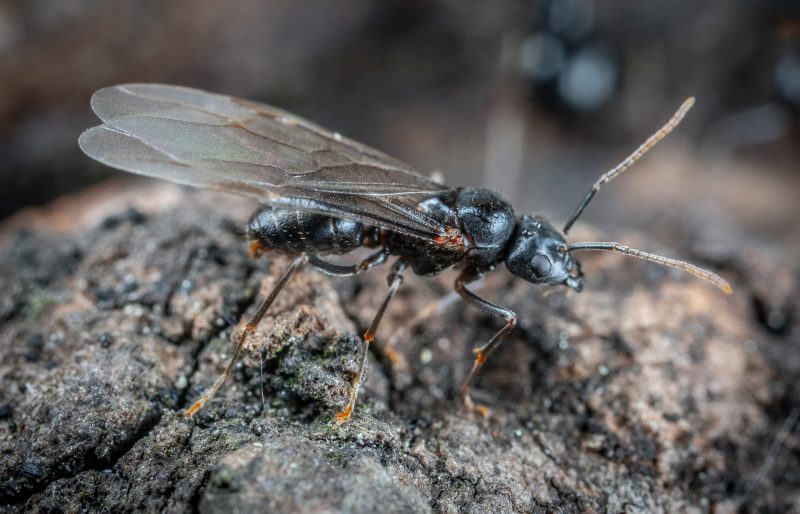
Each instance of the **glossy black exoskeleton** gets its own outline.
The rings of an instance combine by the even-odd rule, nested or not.
[[[601,186],[621,173],[674,128],[689,109],[694,99],[687,100],[670,121],[619,165],[602,176],[588,192],[561,232],[540,216],[515,215],[511,204],[490,189],[452,188],[419,175],[402,162],[283,111],[262,104],[181,87],[149,84],[131,84],[99,90],[92,98],[92,107],[104,123],[81,134],[80,147],[89,155],[106,164],[135,173],[163,178],[179,183],[254,196],[266,204],[253,214],[247,227],[255,250],[275,250],[296,256],[248,322],[225,372],[185,414],[190,417],[215,393],[230,374],[248,334],[253,331],[288,280],[301,266],[308,265],[330,275],[356,275],[382,264],[392,255],[397,256],[389,277],[389,289],[365,335],[359,370],[352,383],[348,405],[336,417],[340,423],[351,415],[365,368],[368,345],[372,342],[386,307],[400,286],[407,268],[420,275],[434,275],[457,264],[461,270],[454,288],[467,303],[484,312],[505,319],[505,324],[491,340],[475,350],[475,361],[462,387],[462,399],[471,412],[474,408],[468,388],[488,356],[516,325],[516,313],[482,299],[465,287],[504,262],[509,272],[534,284],[561,285],[581,292],[584,278],[572,252],[583,250],[615,251],[692,273],[730,293],[730,286],[719,276],[690,264],[608,242],[567,243],[565,235]],[[341,265],[322,259],[319,255],[347,253],[362,246],[377,250],[355,265]]]
[[[474,188],[458,188],[451,194],[437,196],[426,200],[421,205],[444,223],[453,221],[463,239],[444,244],[372,226],[367,226],[355,221],[305,212],[300,210],[265,206],[253,215],[248,225],[248,234],[260,247],[292,252],[316,254],[335,254],[349,252],[361,246],[370,246],[366,241],[379,241],[386,254],[401,256],[416,274],[430,276],[459,263],[479,273],[487,272],[503,261],[512,274],[536,284],[563,284],[578,291],[582,289],[583,282],[575,260],[567,250],[567,243],[562,234],[543,218],[525,214],[517,220],[510,204],[493,191]]]

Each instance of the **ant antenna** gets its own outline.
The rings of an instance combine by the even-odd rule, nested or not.
[[[636,257],[668,267],[684,271],[709,282],[728,294],[732,294],[732,289],[728,282],[718,275],[712,272],[686,262],[634,249],[616,242],[583,242],[571,244],[567,247],[568,251],[592,250],[616,252]]]
[[[582,213],[592,199],[599,190],[601,186],[608,183],[637,161],[649,150],[665,137],[678,125],[695,102],[695,97],[688,97],[668,122],[664,126],[651,136],[622,162],[602,176],[591,188],[583,199],[574,213],[564,227],[563,232],[565,235],[577,219]]]

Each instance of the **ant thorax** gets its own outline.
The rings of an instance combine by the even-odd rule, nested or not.
[[[436,218],[444,224],[459,228],[438,237],[434,242],[394,232],[387,234],[387,244],[392,254],[407,257],[413,272],[422,275],[434,275],[462,261],[469,266],[478,270],[488,270],[501,261],[515,226],[514,212],[509,202],[493,191],[479,188],[459,188],[426,199],[419,204],[419,209]]]

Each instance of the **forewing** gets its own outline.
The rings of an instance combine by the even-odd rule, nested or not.
[[[194,186],[245,194],[273,204],[291,205],[302,210],[338,215],[420,237],[434,238],[454,230],[418,209],[419,201],[449,189],[416,173],[407,165],[380,152],[282,110],[259,103],[182,87],[152,84],[128,84],[99,90],[92,96],[92,107],[104,124],[84,131],[79,140],[81,150],[104,164],[131,172]]]

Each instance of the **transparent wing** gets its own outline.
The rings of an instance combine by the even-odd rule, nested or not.
[[[291,206],[304,210],[345,217],[419,237],[432,238],[452,233],[455,228],[444,225],[418,208],[421,200],[450,189],[418,174],[409,166],[380,152],[277,108],[241,99],[183,87],[153,84],[128,84],[101,89],[92,96],[91,105],[104,124],[89,129],[80,136],[79,145],[86,154],[107,165],[134,173],[165,179],[182,184],[249,195],[267,203]]]

